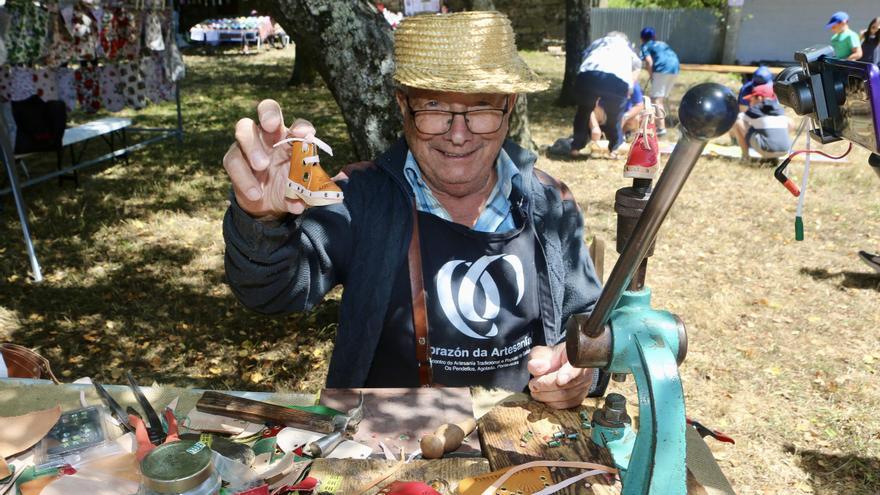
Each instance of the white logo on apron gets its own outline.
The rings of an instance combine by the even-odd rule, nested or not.
[[[524,273],[521,260],[515,255],[501,254],[490,256],[484,256],[472,263],[459,260],[450,261],[444,264],[439,271],[436,278],[437,289],[440,305],[445,315],[455,328],[465,335],[475,339],[487,339],[498,334],[498,327],[493,323],[487,335],[482,335],[473,330],[465,320],[478,323],[493,320],[500,312],[500,296],[497,284],[487,270],[490,264],[500,259],[506,262],[514,270],[517,292],[516,305],[520,302],[524,294]],[[456,297],[452,292],[452,276],[456,268],[462,264],[469,267],[462,280]],[[485,306],[481,314],[476,311],[475,304],[478,286],[485,297]]]

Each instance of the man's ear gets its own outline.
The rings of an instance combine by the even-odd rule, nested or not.
[[[395,97],[399,107],[401,114],[402,119],[405,121],[408,113],[408,108],[406,99],[407,95],[399,89],[395,91]]]

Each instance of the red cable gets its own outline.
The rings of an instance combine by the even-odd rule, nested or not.
[[[851,151],[854,145],[850,142],[846,151],[842,154],[838,156],[833,156],[826,153],[820,150],[797,150],[791,153],[788,158],[792,158],[797,155],[809,152],[809,153],[813,153],[818,154],[830,159],[837,160],[841,159],[847,156]]]
[[[832,156],[820,150],[797,150],[788,155],[779,167],[776,168],[774,175],[778,181],[785,186],[793,196],[798,197],[800,194],[800,190],[794,181],[793,181],[785,175],[785,170],[792,159],[794,157],[800,154],[809,153],[813,153],[818,154],[833,160],[838,160],[847,156],[852,151],[853,145],[851,141],[846,151],[842,154],[838,156]]]

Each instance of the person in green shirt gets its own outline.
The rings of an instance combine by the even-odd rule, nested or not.
[[[858,60],[862,57],[861,42],[859,35],[848,27],[849,16],[846,12],[840,11],[833,14],[824,28],[831,30],[833,34],[830,42],[835,54],[836,58],[852,60]]]

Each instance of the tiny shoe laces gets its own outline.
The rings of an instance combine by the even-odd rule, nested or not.
[[[322,206],[342,202],[344,197],[342,191],[332,180],[319,164],[318,148],[333,157],[332,149],[324,142],[313,135],[309,135],[303,138],[286,138],[273,145],[276,147],[284,143],[301,143],[292,145],[290,166],[285,194],[287,198],[301,200],[310,206]]]

